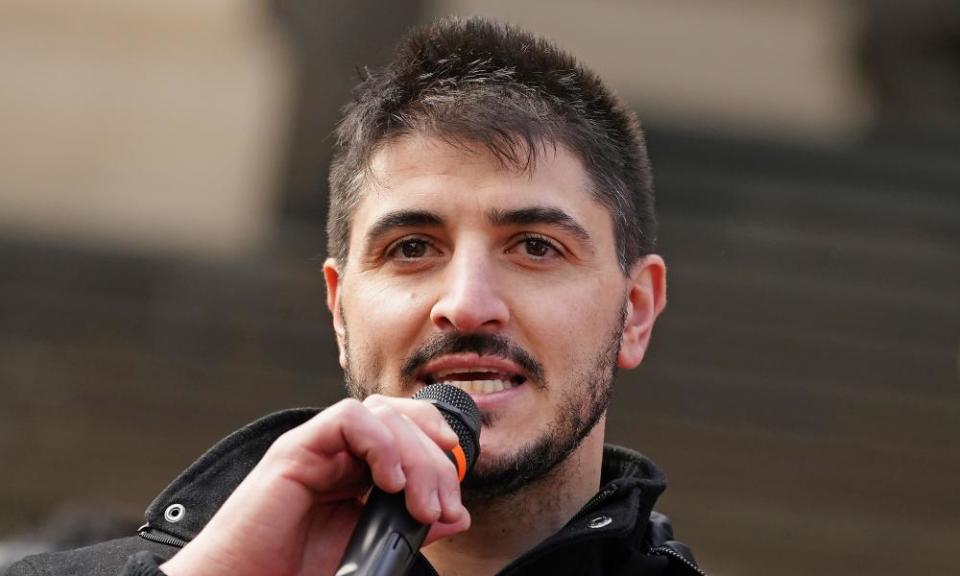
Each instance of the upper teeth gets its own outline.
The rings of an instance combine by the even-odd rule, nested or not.
[[[497,392],[515,387],[513,383],[503,380],[473,380],[465,381],[452,380],[443,382],[457,387],[468,393],[477,394],[485,394]],[[438,376],[437,381],[441,381]]]

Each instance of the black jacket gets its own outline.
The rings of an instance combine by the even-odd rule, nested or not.
[[[501,575],[547,574],[618,575],[701,575],[687,547],[673,539],[672,529],[666,517],[652,510],[654,502],[666,486],[662,473],[645,457],[624,448],[606,446],[604,454],[601,489],[565,527],[501,571]],[[10,567],[6,576],[49,575],[89,575],[144,574],[175,554],[184,544],[197,534],[259,460],[277,437],[304,422],[316,413],[316,409],[295,409],[269,415],[235,432],[214,446],[167,487],[146,510],[146,521],[137,535],[71,551],[31,556]],[[422,555],[418,555],[412,574],[431,575],[437,574]]]

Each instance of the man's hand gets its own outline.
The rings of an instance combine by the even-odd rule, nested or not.
[[[432,524],[426,543],[467,530],[470,516],[461,503],[456,469],[443,452],[456,446],[458,439],[438,410],[426,402],[373,395],[362,403],[348,398],[280,437],[197,537],[160,568],[170,576],[317,575],[334,574],[363,506],[359,500],[373,483],[386,492],[405,490],[406,506],[413,517],[425,524]]]

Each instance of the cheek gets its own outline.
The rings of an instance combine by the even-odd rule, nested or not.
[[[518,329],[530,340],[539,359],[566,371],[568,366],[582,362],[584,358],[592,358],[598,350],[607,346],[614,327],[613,323],[619,321],[619,308],[622,304],[617,286],[603,286],[598,283],[581,282],[575,286],[567,285],[528,291],[522,299],[517,301],[514,317]]]
[[[403,346],[408,346],[423,328],[424,320],[430,318],[424,297],[414,290],[393,288],[389,286],[358,284],[348,287],[348,296],[344,301],[344,313],[351,342],[364,343],[367,353],[390,357],[388,350]]]

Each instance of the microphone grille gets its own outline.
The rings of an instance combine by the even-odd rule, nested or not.
[[[433,384],[423,388],[414,395],[414,399],[430,401],[440,410],[447,422],[457,435],[466,458],[468,471],[473,466],[479,454],[479,438],[481,426],[481,415],[478,407],[471,397],[464,391],[450,384]]]

